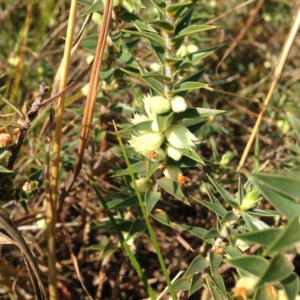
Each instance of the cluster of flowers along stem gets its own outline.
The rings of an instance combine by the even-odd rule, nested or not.
[[[187,108],[187,104],[184,98],[180,96],[175,96],[170,100],[167,99],[161,96],[151,96],[147,95],[143,99],[146,115],[134,114],[134,118],[130,120],[132,124],[136,124],[147,121],[152,121],[151,126],[151,131],[142,131],[135,133],[129,141],[130,146],[137,152],[150,159],[154,162],[166,162],[169,157],[178,162],[182,157],[182,149],[192,149],[194,146],[194,142],[198,140],[189,130],[186,126],[179,124],[174,124],[173,119],[174,113],[179,113],[184,112]],[[185,184],[187,178],[181,174],[182,172],[179,167],[169,166],[165,163],[164,166],[164,175],[181,184]],[[145,192],[151,185],[145,178],[137,179],[137,185],[140,191],[141,192]],[[158,116],[163,114],[169,116],[166,120],[161,128],[159,128],[158,120]]]

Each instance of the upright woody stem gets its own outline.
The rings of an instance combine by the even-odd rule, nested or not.
[[[166,53],[165,51],[166,58],[171,58],[171,59],[175,57],[175,49],[174,49],[172,40],[174,36],[174,32],[164,31],[164,35],[166,47]],[[172,90],[173,78],[173,64],[169,62],[168,61],[165,65],[165,75],[171,78],[171,81],[168,83],[165,82],[165,97],[170,100],[170,98],[169,91]],[[173,25],[174,21],[174,17],[167,13],[166,19],[169,23]],[[166,3],[167,7],[172,4],[175,2],[171,0],[170,1],[166,0]]]

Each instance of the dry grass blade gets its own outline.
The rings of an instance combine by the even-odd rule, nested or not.
[[[245,148],[237,169],[239,172],[243,166],[245,162],[247,157],[256,135],[264,114],[270,102],[276,87],[281,75],[282,71],[284,65],[291,48],[300,26],[300,7],[298,7],[297,15],[293,25],[290,30],[285,42],[284,46],[281,52],[277,66],[274,73],[274,79],[272,83],[271,87],[266,98],[264,102],[264,106],[263,106],[257,119],[254,127],[252,131],[249,139]]]
[[[80,171],[85,150],[87,142],[89,131],[91,126],[98,87],[98,81],[101,65],[101,63],[108,33],[109,25],[111,19],[112,11],[112,7],[113,1],[111,0],[106,2],[106,3],[103,15],[103,21],[101,25],[93,65],[89,85],[89,89],[86,102],[83,119],[77,158],[76,163],[74,169],[69,176],[65,184],[64,190],[60,196],[59,205],[61,205],[66,195],[69,191],[78,175]]]
[[[56,215],[57,199],[59,175],[60,158],[61,144],[62,128],[64,109],[65,96],[62,96],[57,103],[56,115],[57,115],[54,139],[53,158],[53,162],[51,176],[51,194],[48,199],[46,212],[47,216],[48,246],[48,255],[49,277],[49,291],[50,299],[58,299],[57,282],[56,259],[56,230],[55,226],[56,220]],[[72,1],[71,5],[67,31],[63,60],[61,65],[62,67],[59,89],[63,91],[67,85],[72,48],[72,42],[76,23],[77,1]]]
[[[24,258],[34,288],[36,299],[41,300],[47,299],[47,295],[42,283],[41,277],[39,271],[36,261],[26,243],[23,237],[20,233],[15,225],[2,208],[0,206],[0,223],[2,227],[6,230],[10,237],[20,249]]]

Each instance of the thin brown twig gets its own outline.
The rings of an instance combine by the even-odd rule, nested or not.
[[[61,206],[65,197],[68,193],[71,188],[81,169],[83,157],[87,143],[89,131],[91,126],[96,98],[98,87],[98,81],[101,65],[101,63],[107,38],[112,12],[113,1],[111,0],[106,2],[106,3],[103,15],[103,21],[100,28],[97,46],[89,83],[89,89],[86,102],[82,124],[82,128],[81,132],[77,158],[75,166],[73,170],[70,174],[66,182],[63,190],[60,196],[59,201],[59,206]]]
[[[246,146],[238,166],[237,171],[239,171],[243,167],[247,157],[256,135],[264,114],[270,102],[278,82],[279,82],[281,76],[282,70],[295,38],[300,26],[300,7],[299,5],[296,18],[285,41],[283,48],[279,57],[277,66],[274,72],[274,78],[267,96],[264,102],[264,104],[257,119]]]
[[[239,34],[234,41],[226,51],[222,58],[219,62],[216,68],[216,73],[218,72],[218,68],[227,57],[238,45],[247,32],[251,25],[254,21],[255,18],[262,6],[264,2],[264,0],[259,0],[257,3],[255,8],[250,12],[250,16],[246,24],[240,32]]]

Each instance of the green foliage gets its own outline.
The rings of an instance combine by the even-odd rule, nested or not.
[[[261,132],[269,132],[270,139],[261,135],[257,138],[253,162],[242,175],[233,170],[241,149],[245,115],[255,116],[259,102],[253,104],[249,100],[256,91],[257,83],[254,79],[269,75],[263,68],[253,68],[252,63],[262,66],[266,61],[255,62],[261,56],[256,51],[266,51],[263,44],[248,55],[253,57],[251,63],[238,51],[221,66],[225,84],[221,87],[222,79],[213,78],[214,87],[234,93],[239,97],[219,100],[215,93],[207,94],[206,90],[209,86],[204,76],[211,72],[213,60],[221,61],[219,45],[204,43],[213,38],[218,41],[214,32],[223,26],[206,25],[210,14],[221,14],[217,7],[202,4],[196,0],[171,3],[160,0],[150,0],[145,11],[140,0],[124,0],[116,5],[107,43],[106,54],[100,76],[102,90],[97,96],[97,111],[94,122],[93,141],[97,147],[108,137],[99,124],[107,123],[102,114],[104,105],[115,115],[118,131],[113,133],[109,143],[116,144],[115,136],[122,138],[124,145],[120,142],[121,153],[115,153],[128,164],[123,168],[113,163],[109,179],[117,186],[118,192],[101,190],[91,178],[90,183],[99,201],[99,206],[108,217],[108,221],[96,223],[92,228],[105,233],[98,244],[88,246],[84,249],[98,252],[101,259],[109,259],[120,247],[135,269],[151,299],[157,297],[131,247],[134,242],[144,236],[150,237],[156,252],[167,288],[163,293],[169,293],[174,300],[181,293],[190,296],[208,289],[211,299],[296,299],[299,291],[299,279],[289,256],[299,255],[300,230],[299,131],[300,118],[298,102],[292,99],[300,88],[292,86],[287,95],[275,94],[270,124],[262,125]],[[44,145],[38,138],[39,128],[43,121],[43,114],[32,128],[36,143],[34,148],[35,156],[26,159],[24,180],[18,180],[19,173],[6,169],[7,158],[10,154],[10,145],[1,147],[0,184],[1,201],[15,200],[25,203],[39,193],[43,183],[44,169],[37,165],[44,156]],[[160,251],[153,223],[175,234],[184,232],[188,237],[193,236],[197,245],[206,245],[200,253],[196,252],[188,266],[171,283],[164,258]],[[61,183],[75,164],[74,151],[78,144],[79,122],[72,129],[67,142],[62,148],[62,162]],[[261,156],[266,157],[278,139],[283,139],[286,148],[271,171],[259,172]],[[182,222],[180,218],[174,220],[171,210],[178,207],[183,210],[201,206],[208,220],[198,220],[197,225]],[[23,118],[20,102],[6,99],[14,87],[13,75],[9,73],[8,90],[1,86],[0,91],[7,97],[1,96],[0,111],[10,109]],[[81,51],[95,52],[98,39],[95,28],[91,26],[86,37],[80,41]],[[104,1],[89,2],[81,0],[81,17],[91,14],[103,14]],[[264,21],[273,23],[280,22],[278,8],[272,8],[269,3],[263,8]],[[82,106],[70,106],[78,98],[74,97],[67,105],[66,111],[76,118],[82,119]],[[1,129],[11,136],[10,126],[20,127],[17,122],[0,119]],[[171,106],[175,97],[183,97],[184,105],[180,108]],[[52,67],[45,67],[40,71],[52,81]],[[265,97],[265,86],[257,91],[255,98]],[[36,48],[41,41],[31,39],[32,49]],[[249,30],[249,45],[257,40]],[[242,79],[231,82],[228,78],[236,74]],[[117,236],[119,243],[113,243],[108,235]],[[236,21],[231,30],[244,24]],[[262,150],[261,143],[266,143],[269,148]],[[230,127],[230,123],[236,123],[235,132]],[[268,33],[261,29],[263,39]],[[28,64],[32,61],[27,57],[23,60]],[[51,19],[51,12],[45,16],[47,20]],[[247,81],[252,83],[244,90]],[[242,105],[246,98],[247,109]],[[226,265],[231,268],[224,274]],[[249,47],[245,41],[241,47]],[[125,218],[130,211],[130,220]],[[120,103],[124,98],[130,101]],[[264,57],[268,60],[269,52]]]

